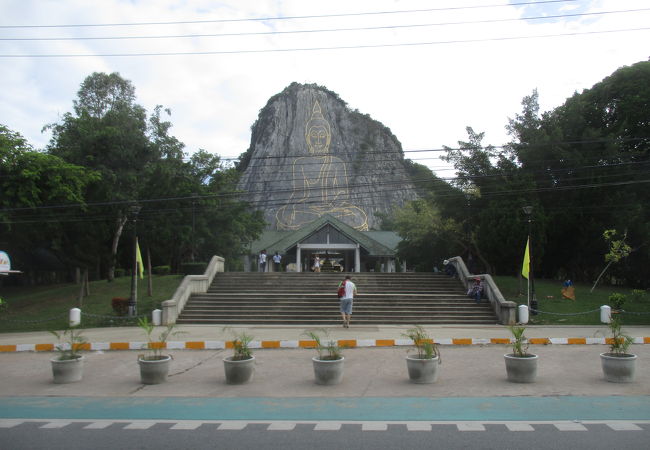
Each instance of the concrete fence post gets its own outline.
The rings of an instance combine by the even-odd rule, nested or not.
[[[600,321],[607,324],[611,322],[611,307],[607,305],[602,305],[600,308]]]
[[[527,324],[529,320],[529,310],[527,305],[519,305],[518,308],[518,313],[519,321],[517,321],[521,324]]]
[[[81,322],[81,310],[78,308],[71,308],[69,312],[69,326],[71,327],[78,326]]]

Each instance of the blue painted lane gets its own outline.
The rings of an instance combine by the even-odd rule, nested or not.
[[[0,397],[0,418],[9,419],[186,420],[354,421],[546,421],[569,420],[650,420],[650,396],[622,397],[618,396],[598,397],[587,397],[558,396],[554,397],[412,398],[171,398],[144,398],[62,397]]]

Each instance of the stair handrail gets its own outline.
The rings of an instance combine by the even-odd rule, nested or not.
[[[211,259],[203,275],[186,275],[179,286],[176,290],[171,299],[162,302],[162,321],[164,325],[174,324],[184,308],[187,301],[192,293],[206,293],[213,280],[215,275],[220,272],[224,272],[224,266],[225,258],[214,255]]]
[[[516,321],[517,302],[508,301],[504,298],[492,276],[489,274],[471,274],[461,256],[456,256],[446,260],[455,267],[457,274],[465,289],[467,290],[473,279],[477,277],[483,279],[484,288],[484,292],[496,314],[500,324],[507,325],[514,325]]]

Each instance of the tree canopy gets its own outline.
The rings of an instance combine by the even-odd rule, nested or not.
[[[425,199],[443,217],[454,220],[462,231],[460,235],[465,254],[479,260],[481,269],[500,274],[515,274],[519,270],[528,231],[523,206],[532,205],[532,237],[535,271],[538,276],[561,277],[592,281],[602,269],[608,249],[602,238],[603,232],[610,229],[627,230],[627,240],[634,251],[610,272],[614,278],[638,286],[648,287],[647,268],[650,263],[650,213],[647,207],[650,202],[649,178],[650,160],[650,62],[642,62],[620,69],[591,88],[575,94],[554,110],[540,113],[538,91],[534,91],[522,100],[522,110],[505,125],[513,140],[502,149],[483,144],[483,134],[467,126],[468,140],[459,140],[457,148],[447,147],[443,159],[455,165],[456,177],[451,183],[453,193],[430,184]],[[402,253],[417,252],[419,244],[401,229],[404,240]],[[435,253],[428,257],[438,260],[451,255]],[[397,213],[400,218],[414,208],[410,204],[406,209]]]
[[[177,268],[183,262],[208,260],[214,254],[223,255],[231,265],[245,243],[255,238],[264,226],[262,219],[234,196],[238,173],[222,163],[220,157],[201,150],[189,156],[184,150],[184,144],[171,134],[172,123],[166,119],[172,112],[158,105],[150,114],[136,102],[135,87],[118,74],[93,73],[84,80],[73,102],[73,109],[58,122],[46,126],[52,133],[52,138],[45,152],[35,152],[19,134],[0,126],[0,167],[3,192],[0,215],[2,231],[12,229],[12,246],[29,247],[31,241],[62,256],[58,259],[69,267],[91,267],[96,277],[113,278],[116,267],[127,268],[131,265],[132,232],[136,216],[140,247],[150,250],[154,265],[167,265]],[[21,264],[20,256],[14,262]]]

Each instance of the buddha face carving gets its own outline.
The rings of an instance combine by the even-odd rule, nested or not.
[[[319,103],[316,101],[314,105],[311,117],[308,121],[305,128],[305,137],[308,147],[308,151],[312,154],[326,153],[329,148],[331,140],[331,132],[329,122],[323,117]]]

